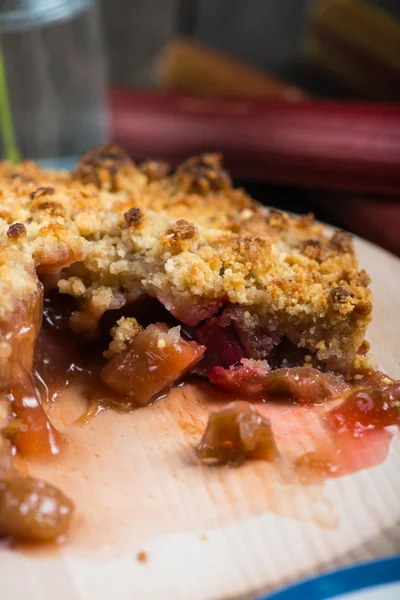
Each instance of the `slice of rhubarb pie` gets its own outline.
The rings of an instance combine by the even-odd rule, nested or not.
[[[0,165],[1,191],[0,213],[1,235],[0,266],[0,425],[3,431],[0,448],[0,533],[44,539],[59,535],[67,526],[73,509],[68,500],[50,486],[16,474],[11,458],[13,447],[22,454],[58,453],[62,440],[50,423],[42,406],[54,383],[69,385],[74,378],[86,387],[89,402],[96,395],[114,407],[147,406],[188,373],[208,379],[216,386],[252,399],[270,394],[289,397],[296,402],[317,402],[348,389],[354,373],[366,368],[364,336],[372,314],[368,275],[358,267],[350,234],[340,231],[328,232],[310,216],[294,217],[262,207],[240,189],[235,189],[217,154],[189,158],[171,174],[167,163],[148,161],[138,166],[118,147],[108,146],[85,153],[73,173],[44,171],[32,163]],[[28,517],[18,508],[32,490],[37,501]],[[41,504],[51,501],[54,511],[41,519]],[[54,338],[62,339],[62,351],[52,346]]]

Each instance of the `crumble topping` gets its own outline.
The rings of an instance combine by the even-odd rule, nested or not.
[[[225,303],[242,305],[248,322],[289,337],[295,344],[306,348],[322,361],[351,360],[362,343],[371,312],[371,299],[368,274],[358,269],[350,234],[339,231],[330,234],[309,215],[297,218],[261,207],[241,189],[234,189],[218,154],[189,158],[170,176],[164,164],[148,162],[137,167],[121,149],[111,145],[85,153],[74,173],[46,171],[29,162],[17,166],[1,163],[0,266],[1,318],[12,312],[16,297],[21,301],[36,289],[33,273],[37,272],[42,279],[49,274],[60,292],[74,296],[78,305],[70,321],[73,329],[90,337],[96,336],[99,318],[108,310],[121,307],[144,293],[155,296],[183,323],[192,324],[210,316]]]
[[[140,224],[142,220],[142,214],[139,208],[134,208],[134,207],[130,209],[125,213],[124,214],[124,219],[127,225],[129,226],[133,224]]]
[[[9,240],[16,241],[26,236],[26,230],[25,226],[21,223],[16,223],[12,225],[7,229],[7,236]]]
[[[134,317],[125,318],[127,317],[121,317],[117,322],[115,326],[111,329],[110,333],[113,338],[109,345],[109,348],[103,354],[104,357],[109,359],[128,350],[130,343],[137,334],[144,330],[143,328]]]
[[[170,172],[170,166],[167,162],[163,161],[153,161],[149,160],[142,163],[140,167],[143,173],[147,176],[149,180],[160,180],[167,176]]]
[[[231,187],[231,180],[229,175],[222,167],[222,156],[217,153],[213,154],[206,154],[189,158],[180,165],[176,172],[176,179],[178,183],[184,191],[202,194],[206,194],[212,191],[227,190]]]
[[[40,187],[35,190],[36,191],[31,192],[30,196],[31,200],[33,200],[39,197],[47,195],[51,195],[54,194],[54,188],[49,186],[43,186],[45,187]]]

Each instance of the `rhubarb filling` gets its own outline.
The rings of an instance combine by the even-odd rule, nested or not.
[[[25,456],[55,454],[62,451],[62,438],[51,424],[43,407],[69,386],[79,387],[86,398],[88,410],[82,421],[103,409],[129,411],[152,404],[188,375],[204,378],[226,393],[227,406],[219,412],[212,413],[203,437],[196,450],[197,458],[206,464],[223,463],[237,466],[250,457],[279,463],[282,455],[277,448],[269,421],[257,411],[257,404],[266,401],[293,403],[300,405],[323,405],[327,400],[334,405],[324,416],[327,429],[360,439],[371,430],[400,425],[400,384],[371,369],[355,369],[344,374],[331,372],[287,341],[265,332],[264,340],[260,332],[245,336],[238,326],[226,315],[236,307],[226,307],[220,314],[200,323],[197,327],[183,326],[156,301],[138,301],[128,312],[141,318],[141,325],[134,316],[120,316],[109,332],[110,314],[105,316],[99,326],[99,338],[90,342],[72,331],[68,324],[75,305],[69,297],[49,293],[44,298],[43,323],[37,336],[34,355],[20,365],[19,377],[7,390],[10,412],[3,434],[0,458],[0,533],[18,538],[46,541],[60,536],[68,530],[74,507],[61,491],[42,481],[19,475],[12,465],[13,448]],[[301,470],[325,470],[327,475],[334,475],[339,468],[333,455],[328,459],[324,453],[303,456],[294,467]],[[25,323],[15,334],[20,339],[22,327],[32,344],[35,335]],[[149,322],[155,314],[168,322]],[[24,504],[31,506],[27,513],[23,508]],[[251,347],[251,338],[257,342]]]

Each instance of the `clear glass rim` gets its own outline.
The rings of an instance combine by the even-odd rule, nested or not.
[[[56,22],[70,18],[75,14],[89,7],[93,2],[93,0],[8,0],[0,9],[0,33],[9,33],[19,31],[32,29],[42,25]]]

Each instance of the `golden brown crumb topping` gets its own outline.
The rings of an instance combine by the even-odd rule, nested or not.
[[[170,167],[168,163],[164,161],[153,161],[149,160],[144,162],[140,165],[141,171],[147,176],[149,180],[160,180],[167,176],[170,172]]]
[[[123,184],[122,181],[125,175],[129,177],[131,171],[133,166],[127,154],[121,149],[116,146],[109,144],[104,147],[93,149],[84,154],[79,163],[75,173],[75,178],[85,184],[91,183],[101,189],[106,189],[112,192],[118,191]]]
[[[48,195],[52,195],[54,192],[54,188],[49,186],[43,186],[45,187],[40,187],[33,191],[30,195],[31,200],[33,200],[39,197]]]
[[[47,286],[46,273],[61,292],[76,297],[77,309],[71,320],[73,328],[90,336],[95,334],[98,321],[107,310],[119,308],[145,293],[155,296],[184,322],[188,307],[198,307],[202,319],[208,307],[217,307],[227,302],[245,307],[247,321],[288,336],[294,343],[317,353],[318,359],[329,361],[334,357],[351,359],[363,340],[371,309],[368,275],[358,269],[350,234],[343,232],[330,233],[310,216],[298,218],[262,207],[240,189],[234,189],[218,155],[205,155],[188,159],[170,176],[163,165],[150,163],[136,166],[122,150],[111,145],[85,153],[74,173],[46,171],[29,162],[15,167],[6,162],[0,165],[1,195],[0,231],[0,319],[11,313],[16,299],[20,301],[37,289],[32,274],[36,270]]]
[[[112,341],[110,342],[109,347],[103,354],[108,359],[127,351],[130,343],[135,336],[143,330],[143,329],[135,318],[131,317],[127,318],[122,316],[117,322],[115,326],[111,329],[110,333],[112,337]]]
[[[8,228],[7,232],[7,236],[10,240],[15,241],[25,236],[26,234],[26,230],[25,226],[21,223],[15,223]]]
[[[129,226],[133,224],[140,224],[142,220],[142,214],[139,208],[134,208],[134,207],[129,209],[125,214],[124,212],[124,219],[127,225]]]
[[[178,183],[184,191],[202,194],[206,194],[211,191],[228,190],[231,185],[231,180],[229,175],[226,171],[222,169],[222,157],[218,154],[202,154],[204,155],[189,158],[181,164],[176,173],[176,179]]]

